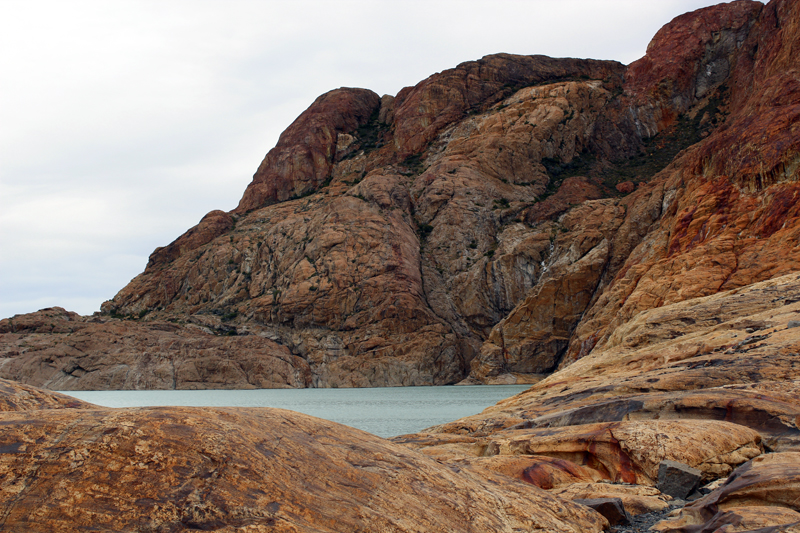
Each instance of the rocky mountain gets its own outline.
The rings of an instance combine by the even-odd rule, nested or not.
[[[100,316],[82,318],[56,308],[0,321],[0,376],[57,389],[247,387],[327,387],[530,382],[607,348],[613,336],[643,312],[745,286],[795,271],[800,258],[798,205],[800,154],[799,8],[797,1],[737,1],[681,15],[657,32],[643,58],[627,66],[615,62],[497,54],[438,73],[392,97],[361,89],[340,88],[320,96],[283,134],[261,164],[234,211],[213,211],[172,243],[154,251],[144,272],[104,305]]]
[[[729,532],[796,533],[800,525],[800,274],[794,273],[738,289],[666,305],[639,314],[589,354],[522,393],[476,415],[388,441],[345,426],[280,409],[159,407],[112,409],[95,406],[61,395],[0,379],[0,527],[15,531],[289,531],[494,532],[527,531],[581,532],[653,530],[672,533]]]
[[[57,389],[358,386],[535,381],[530,389],[476,415],[389,440],[296,413],[268,408],[103,408],[28,385],[0,379],[0,527],[26,531],[134,530],[139,531],[602,531],[693,533],[800,532],[800,232],[797,197],[800,190],[800,0],[737,1],[679,16],[656,34],[645,57],[627,67],[613,62],[499,55],[460,65],[389,97],[358,89],[339,89],[322,96],[290,126],[267,155],[235,211],[214,211],[173,243],[152,253],[147,269],[91,318],[55,308],[0,321],[0,376]]]

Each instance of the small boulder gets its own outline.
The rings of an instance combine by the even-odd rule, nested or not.
[[[635,190],[635,184],[630,181],[626,181],[620,183],[616,185],[616,190],[623,194],[629,194]]]
[[[587,506],[593,509],[606,518],[611,526],[630,524],[630,517],[623,504],[621,498],[595,498],[593,499],[576,499],[572,501]]]
[[[657,487],[662,493],[667,494],[675,498],[684,499],[696,489],[703,474],[700,470],[679,462],[668,460],[664,460],[659,464],[658,481]]]
[[[572,500],[606,498],[617,498],[621,499],[625,509],[631,517],[644,514],[663,511],[670,507],[671,497],[662,494],[656,488],[639,485],[617,484],[599,482],[601,483],[574,483],[551,490],[550,492],[562,498]]]

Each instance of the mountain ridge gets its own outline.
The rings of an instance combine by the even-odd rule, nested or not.
[[[213,211],[172,243],[152,252],[145,271],[104,305],[94,324],[115,346],[71,344],[70,355],[51,350],[49,360],[10,341],[4,377],[63,388],[156,386],[271,386],[381,386],[534,381],[585,356],[602,345],[613,331],[644,310],[757,282],[793,271],[800,252],[792,242],[797,231],[798,110],[795,3],[739,0],[679,16],[655,34],[645,57],[626,67],[616,62],[496,54],[437,73],[392,97],[344,87],[322,95],[290,125],[264,159],[234,211]],[[210,350],[203,358],[165,348],[159,332],[180,327],[182,338],[205,334],[226,339],[196,341]],[[229,354],[238,349],[258,352],[258,373]],[[93,370],[88,378],[69,371],[76,358]],[[125,324],[130,324],[134,342],[112,342]],[[8,318],[0,328],[18,335],[23,331]],[[140,365],[143,345],[154,355]],[[214,358],[231,362],[216,371]],[[269,380],[271,364],[280,378]]]

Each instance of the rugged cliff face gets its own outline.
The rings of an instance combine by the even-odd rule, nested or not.
[[[496,54],[434,75],[391,98],[360,89],[337,89],[318,98],[286,131],[261,164],[238,207],[230,213],[214,211],[171,244],[154,252],[145,271],[106,304],[92,326],[112,343],[124,337],[135,352],[169,329],[184,340],[174,345],[160,342],[145,364],[107,358],[107,348],[78,346],[64,335],[36,342],[67,343],[70,355],[30,350],[23,316],[1,322],[7,361],[0,369],[3,376],[62,388],[137,387],[145,381],[158,386],[381,386],[534,381],[603,347],[614,331],[645,310],[762,281],[795,270],[800,255],[797,198],[800,155],[798,62],[800,10],[796,1],[757,2],[742,0],[681,15],[657,33],[643,58],[627,67],[615,62]],[[191,346],[194,341],[213,347],[208,356],[249,346],[251,355],[228,356],[227,375],[189,371],[192,357],[169,346]],[[151,367],[161,368],[158,378],[149,379]],[[76,374],[74,364],[95,371]],[[262,361],[257,374],[252,359]]]

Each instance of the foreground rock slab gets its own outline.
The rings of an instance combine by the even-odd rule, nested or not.
[[[559,499],[541,490],[486,472],[480,477],[465,470],[451,469],[423,455],[358,430],[288,411],[273,409],[178,408],[9,410],[0,414],[0,529],[11,531],[188,531],[351,532],[355,531],[420,532],[601,531],[608,523],[593,510]]]

